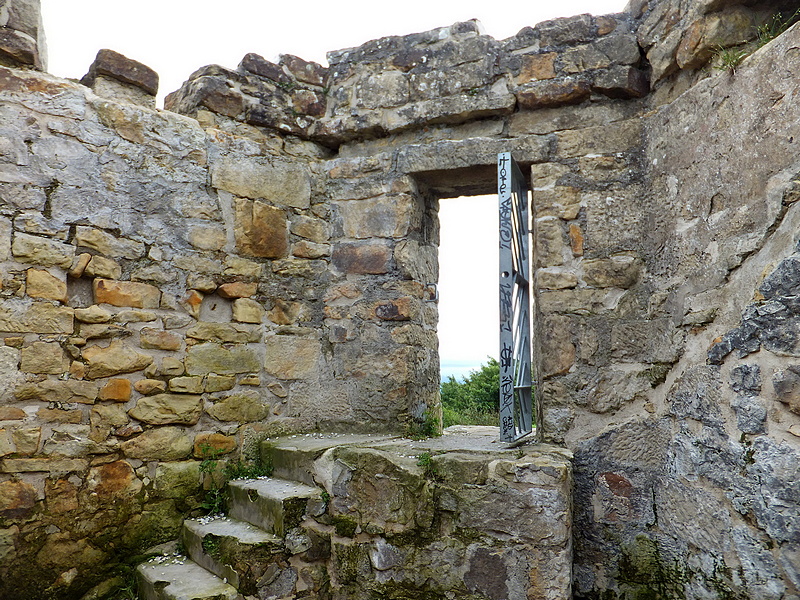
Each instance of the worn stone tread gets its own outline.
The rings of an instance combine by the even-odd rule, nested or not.
[[[208,552],[203,542],[206,536],[212,536],[219,548],[220,541],[228,550],[235,548],[234,553],[250,554],[257,548],[268,547],[274,552],[278,552],[284,547],[281,539],[249,523],[226,517],[217,517],[212,519],[188,520],[184,521],[182,535],[182,540],[191,559],[217,576],[225,579],[235,586],[239,588],[239,575],[234,568],[212,552]]]
[[[201,539],[206,535],[210,534],[221,537],[229,537],[237,539],[240,543],[245,544],[280,543],[280,538],[261,529],[249,523],[226,517],[218,517],[211,520],[184,520],[184,528]]]
[[[274,478],[235,480],[229,483],[229,513],[232,518],[248,522],[280,537],[290,528],[298,524],[311,501],[320,501],[321,489],[301,483]]]
[[[302,434],[263,442],[260,449],[263,460],[273,465],[275,477],[297,481],[310,485],[315,485],[314,472],[314,462],[322,453],[331,448],[343,445],[354,445],[371,444],[398,439],[398,436],[363,434],[335,434]]]
[[[233,489],[253,490],[261,496],[278,500],[283,500],[296,497],[311,498],[319,495],[320,491],[318,488],[303,483],[275,478],[265,478],[263,479],[254,479],[234,480],[229,483],[229,487]]]
[[[189,559],[178,557],[158,557],[140,565],[137,569],[137,575],[141,600],[238,600],[242,598],[234,587]]]

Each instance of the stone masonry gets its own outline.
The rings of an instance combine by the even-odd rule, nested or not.
[[[438,281],[438,199],[493,191],[496,154],[509,149],[531,177],[534,219],[538,438],[574,452],[572,595],[579,599],[688,598],[800,599],[800,308],[800,217],[799,104],[800,29],[787,22],[797,7],[781,0],[633,0],[623,14],[569,17],[524,28],[507,40],[493,40],[472,21],[329,53],[327,67],[285,54],[277,64],[248,53],[237,69],[202,66],[156,110],[157,73],[111,50],[101,50],[80,83],[48,76],[38,1],[0,1],[0,594],[1,598],[99,598],[144,548],[175,538],[183,522],[200,504],[200,463],[208,452],[251,458],[264,440],[287,434],[318,432],[416,434],[440,423],[437,311],[429,285]],[[722,64],[725,50],[750,54],[736,66]],[[537,598],[534,592],[485,593],[484,597]],[[778,37],[757,43],[759,27]]]

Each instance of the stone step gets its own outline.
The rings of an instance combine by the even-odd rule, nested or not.
[[[274,478],[235,480],[228,483],[229,497],[229,514],[232,518],[247,522],[281,538],[291,529],[299,525],[305,514],[318,516],[325,512],[325,503],[322,497],[322,490],[302,483]]]
[[[273,475],[278,478],[302,482],[308,485],[315,485],[320,482],[315,476],[314,461],[322,455],[328,449],[344,445],[367,445],[394,439],[394,437],[368,434],[337,434],[299,434],[275,440],[265,440],[260,447],[260,451],[263,464],[269,464],[274,468]]]
[[[249,523],[225,517],[214,517],[184,521],[181,538],[189,557],[198,564],[217,576],[222,578],[245,594],[255,592],[256,579],[265,572],[268,565],[277,562],[283,555],[284,546],[281,539]]]
[[[239,600],[243,598],[234,587],[186,557],[162,557],[154,558],[138,566],[136,572],[140,600]]]

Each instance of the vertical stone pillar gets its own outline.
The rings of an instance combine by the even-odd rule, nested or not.
[[[40,0],[0,0],[0,65],[15,67],[31,67],[38,70],[45,71],[47,67],[47,56],[44,30],[42,25]]]

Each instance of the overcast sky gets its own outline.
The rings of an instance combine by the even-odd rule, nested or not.
[[[541,21],[583,13],[605,14],[623,11],[627,0],[570,0],[509,3],[469,0],[403,0],[396,2],[353,0],[286,2],[252,0],[41,0],[49,55],[49,73],[78,79],[85,74],[100,48],[112,49],[155,69],[160,75],[159,106],[166,94],[174,90],[197,68],[214,63],[234,69],[245,54],[252,51],[274,61],[281,54],[292,54],[327,65],[326,52],[360,45],[367,41],[381,37],[419,32],[475,18],[483,24],[486,33],[501,40]],[[443,375],[463,374],[485,362],[487,356],[497,356],[497,233],[496,201],[492,198],[442,201],[440,212],[442,227],[439,336]]]

